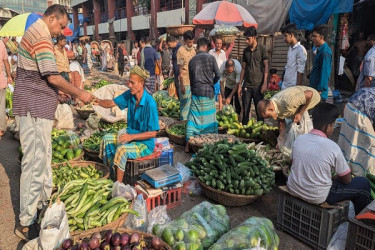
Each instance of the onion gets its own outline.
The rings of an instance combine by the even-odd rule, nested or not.
[[[126,233],[125,233],[121,235],[120,245],[123,246],[127,246],[129,243],[130,239],[130,235]]]
[[[135,232],[131,234],[130,239],[130,244],[137,243],[140,241],[140,237],[138,233]]]
[[[63,249],[67,249],[73,245],[74,244],[72,240],[70,239],[66,239],[62,244]]]
[[[78,250],[89,250],[89,248],[88,244],[84,242],[85,243],[81,243],[78,248]]]
[[[158,250],[162,248],[162,244],[160,238],[156,237],[153,237],[151,241],[151,245],[153,249],[154,248],[156,250]]]
[[[112,245],[115,246],[119,246],[120,244],[121,234],[117,232],[116,233],[112,235],[111,240]]]
[[[91,249],[98,248],[100,245],[100,240],[97,238],[92,238],[89,243],[89,245]]]

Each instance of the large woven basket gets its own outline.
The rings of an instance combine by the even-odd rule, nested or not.
[[[245,143],[254,143],[252,142],[256,143],[260,143],[261,141],[260,139],[246,138],[244,138],[236,136],[236,138],[240,141],[241,141]]]
[[[123,213],[119,218],[108,224],[100,227],[89,229],[85,231],[82,230],[78,231],[70,231],[71,238],[76,241],[76,240],[83,239],[83,238],[91,236],[93,233],[100,232],[104,230],[108,230],[111,229],[115,230],[120,227],[122,227],[125,222],[127,218],[129,213]],[[129,209],[132,209],[134,202],[130,205]]]
[[[196,153],[205,146],[201,145],[200,145],[193,143],[189,142],[189,144],[193,152]]]
[[[71,163],[75,162],[80,161],[83,159],[84,155],[84,151],[82,151],[82,153],[78,156],[68,161],[58,163],[54,163],[50,165],[53,167],[54,166],[58,166],[65,163]]]
[[[202,182],[197,178],[196,178],[206,196],[211,199],[223,205],[236,207],[237,206],[242,206],[250,204],[256,201],[259,197],[260,196],[250,195],[241,195],[233,194],[215,189],[207,185]]]
[[[166,130],[165,130],[167,134],[169,139],[176,144],[181,145],[185,145],[186,143],[186,136],[180,136],[169,133],[168,129],[174,125],[181,123],[186,123],[186,121],[180,121],[175,123],[174,123],[168,126],[167,126]]]
[[[86,120],[88,119],[90,114],[95,113],[95,110],[83,110],[79,108],[75,108],[75,110],[76,110],[78,114],[81,119]]]
[[[234,35],[219,35],[221,36],[217,36],[217,38],[221,38],[224,45],[225,44],[229,44],[235,41],[236,40],[236,36]]]
[[[167,33],[173,36],[181,36],[187,31],[193,31],[195,25],[179,25],[175,26],[170,26],[166,27],[166,29]]]
[[[115,229],[115,231],[121,234],[126,233],[130,235],[133,233],[137,233],[148,243],[150,243],[153,237],[155,237],[154,235],[147,233],[130,229],[124,228],[119,228]],[[92,234],[93,233],[88,233],[82,232],[79,236],[81,237],[74,237],[75,241],[80,242],[85,238],[90,238]],[[161,250],[172,250],[172,248],[166,243],[160,239],[162,244]],[[100,233],[102,236],[104,235],[106,231],[104,230],[95,231]]]
[[[90,149],[88,149],[84,147],[83,146],[84,153],[85,151],[85,156],[89,157],[91,160],[101,163],[102,161],[103,160],[99,158],[99,151],[94,151]]]

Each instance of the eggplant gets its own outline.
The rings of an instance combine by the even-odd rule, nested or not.
[[[110,250],[111,248],[108,242],[104,242],[102,243],[101,244],[100,249],[103,250]]]
[[[117,246],[115,246],[111,249],[116,250],[121,250],[121,246],[119,245]]]
[[[130,244],[138,243],[140,241],[140,237],[138,233],[134,232],[133,232],[130,237]]]
[[[67,239],[63,241],[62,246],[63,249],[67,249],[73,246],[74,243],[72,239]]]
[[[78,248],[78,250],[89,250],[90,249],[87,243],[85,242],[84,242],[80,244]]]
[[[123,246],[127,246],[129,243],[130,239],[130,235],[126,233],[125,233],[121,235],[120,245]]]
[[[118,246],[120,245],[121,235],[121,234],[117,232],[113,234],[111,238],[111,242],[113,246]]]
[[[101,234],[98,232],[95,233],[91,235],[91,239],[95,238],[99,239],[100,242],[101,240]]]
[[[155,237],[153,237],[151,241],[151,245],[153,249],[154,248],[156,250],[158,250],[162,248],[162,243],[160,239],[161,238]]]
[[[131,250],[130,246],[122,246],[121,250]]]
[[[96,238],[92,238],[89,243],[90,248],[92,249],[100,247],[100,239]]]
[[[104,236],[104,241],[108,243],[110,243],[113,232],[112,230],[108,230],[108,232],[107,230]]]

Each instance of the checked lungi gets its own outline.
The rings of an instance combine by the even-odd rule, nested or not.
[[[181,90],[179,94],[180,100],[180,120],[183,121],[188,119],[191,103],[191,89],[190,85],[185,85],[185,94],[183,94],[182,95]]]
[[[99,157],[103,159],[103,163],[110,168],[110,172],[112,176],[114,170],[113,167],[115,166],[119,167],[120,170],[125,171],[126,164],[128,159],[135,159],[147,156],[153,153],[153,150],[150,150],[145,144],[137,142],[132,142],[124,144],[119,144],[117,137],[118,137],[116,133],[109,133],[104,136],[101,144]]]
[[[145,88],[147,92],[151,95],[153,95],[155,91],[156,77],[157,76],[153,75],[146,79],[145,84]]]
[[[215,97],[212,98],[192,95],[190,110],[187,123],[187,129],[186,140],[188,141],[191,136],[210,133],[218,134],[218,126],[216,118],[216,110]]]
[[[370,119],[364,114],[355,108],[354,104],[348,103],[345,108],[343,120],[339,136],[338,143],[344,155],[345,159],[349,162],[352,172],[356,176],[362,176],[366,170],[375,175],[375,133]]]

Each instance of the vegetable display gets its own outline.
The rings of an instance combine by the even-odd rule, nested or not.
[[[238,115],[235,111],[232,105],[224,105],[222,110],[217,112],[216,116],[219,127],[229,129],[234,122],[238,123]]]
[[[168,133],[178,136],[186,136],[186,124],[185,122],[183,123],[177,123],[173,125],[168,128],[167,129]]]
[[[375,176],[370,173],[366,173],[366,177],[369,181],[371,189],[370,192],[371,190],[371,196],[374,200],[375,198]]]
[[[275,231],[274,227],[272,223],[269,219],[265,218],[255,217],[250,217],[238,226],[225,234],[213,245],[208,250],[226,250],[249,249],[268,249],[277,250],[279,243],[279,238]]]
[[[106,80],[102,80],[100,81],[93,86],[97,89],[107,85],[112,84],[112,82]]]
[[[6,109],[10,117],[11,116],[12,118],[13,114],[13,92],[11,92],[9,88],[6,88]]]
[[[169,245],[174,249],[206,249],[212,245],[218,238],[229,230],[229,217],[224,206],[220,205],[214,205],[206,201],[197,205],[174,220],[164,225],[155,224],[153,228],[153,233],[164,240]]]
[[[88,111],[93,111],[92,105],[91,104],[87,104],[87,105],[82,106],[76,109],[78,109],[82,111],[85,111],[83,110]]]
[[[285,155],[277,149],[270,148],[269,146],[263,145],[261,143],[257,145],[253,144],[256,151],[257,155],[268,161],[271,168],[275,170],[280,170],[284,168],[290,168],[291,164],[291,158]]]
[[[160,110],[160,115],[162,116],[174,118],[179,118],[180,112],[180,103],[175,99],[170,97],[166,91],[159,91],[152,95],[157,104],[157,107],[162,110]]]
[[[109,123],[102,121],[100,121],[98,126],[101,131],[106,131],[108,133],[116,133],[120,130],[126,128],[127,128],[127,124],[123,121],[119,121],[114,123]]]
[[[229,25],[221,25],[216,27],[210,32],[210,34],[208,35],[212,36],[229,35],[238,35],[240,31],[239,30],[237,27]]]
[[[84,167],[72,166],[68,163],[66,164],[62,164],[57,167],[52,168],[53,180],[53,187],[64,187],[66,183],[67,183],[73,180],[90,178],[93,179],[98,179],[103,177],[103,172],[99,170],[97,170],[94,166],[90,165],[88,167]]]
[[[88,250],[103,249],[101,250],[117,249],[121,250],[126,249],[151,249],[158,250],[165,249],[160,238],[156,237],[143,237],[140,233],[136,232],[130,233],[132,234],[117,232],[112,230],[108,230],[101,233],[95,233],[91,235],[90,239],[86,238],[79,242],[74,243],[72,239],[66,239],[61,245],[59,249],[83,249]]]
[[[140,215],[130,208],[131,203],[124,198],[119,196],[117,197],[111,197],[113,183],[111,180],[103,179],[87,179],[83,180],[74,180],[67,183],[59,194],[60,200],[65,203],[70,231],[85,230],[102,226],[112,222],[119,218],[123,213],[132,213],[138,216]]]
[[[52,163],[59,163],[68,161],[81,155],[82,153],[82,149],[78,147],[80,142],[78,136],[73,133],[69,135],[66,131],[53,129],[52,132]]]
[[[204,148],[200,149],[193,160],[184,165],[190,168],[200,181],[215,189],[235,194],[260,196],[270,192],[275,183],[275,175],[272,169],[268,167],[268,162],[257,155],[255,150],[250,148],[249,145],[236,141],[232,143],[225,140],[209,145],[205,145]]]
[[[82,144],[84,148],[89,150],[98,152],[100,149],[100,145],[102,140],[104,136],[107,132],[95,132],[88,138],[84,140]]]
[[[171,83],[174,83],[174,78],[169,78],[165,79],[162,83],[162,84],[164,88],[168,88]]]
[[[176,120],[172,118],[161,116],[159,118],[159,124],[160,130],[164,130],[167,127],[171,125],[176,122]]]
[[[248,138],[254,139],[258,139],[260,138],[260,134],[262,130],[278,130],[278,128],[276,127],[270,126],[265,123],[262,121],[255,122],[255,118],[251,118],[247,124],[246,125],[242,125],[242,123],[240,123],[234,122],[230,127],[227,132],[227,133],[231,135],[235,135],[241,138],[245,138],[250,139]]]
[[[265,94],[264,95],[264,99],[267,100],[271,98],[276,94],[281,91],[279,90],[266,90]]]
[[[219,141],[226,139],[229,141],[227,142],[234,142],[236,139],[236,137],[232,135],[222,134],[212,134],[208,133],[210,134],[203,134],[191,137],[190,136],[189,143],[192,143],[201,146],[208,144],[213,144]]]

